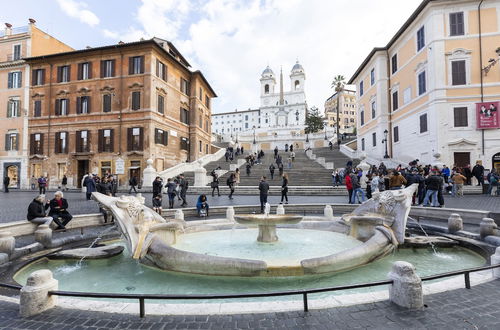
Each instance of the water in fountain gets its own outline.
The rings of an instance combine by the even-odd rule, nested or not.
[[[266,202],[265,204],[264,211],[264,216],[267,217],[268,217],[268,216],[270,213],[271,208],[270,204]]]
[[[116,228],[116,226],[114,225],[109,227],[100,233],[98,235],[93,242],[89,245],[88,249],[92,248],[102,237],[105,234]],[[76,264],[76,265],[79,269],[82,265],[83,260],[87,257],[85,256],[83,256]]]
[[[408,218],[415,222],[420,228],[427,238],[430,245],[435,255],[438,255],[438,252],[435,246],[430,239],[429,235],[427,233],[421,225],[417,220],[409,216],[408,217]]]

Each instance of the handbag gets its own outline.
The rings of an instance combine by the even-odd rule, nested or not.
[[[218,186],[217,182],[211,182],[211,188],[216,188]]]

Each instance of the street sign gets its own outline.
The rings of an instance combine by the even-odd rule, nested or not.
[[[115,173],[118,174],[125,174],[125,163],[123,159],[120,158],[115,161]]]

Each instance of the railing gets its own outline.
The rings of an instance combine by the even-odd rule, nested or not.
[[[151,294],[126,294],[104,293],[70,292],[72,291],[48,291],[49,295],[90,298],[127,299],[138,299],[139,303],[139,313],[141,318],[145,318],[145,300],[205,300],[228,299],[268,297],[302,295],[304,313],[309,311],[308,300],[308,294],[312,294],[326,292],[330,292],[353,289],[378,286],[392,284],[393,280],[380,281],[316,289],[300,290],[287,291],[263,293],[250,293],[222,295],[173,295]],[[470,278],[470,273],[499,268],[500,264],[480,267],[432,275],[420,278],[423,281],[427,281],[460,275],[464,275],[465,289],[471,289]],[[21,290],[22,286],[0,283],[0,287],[17,290]]]

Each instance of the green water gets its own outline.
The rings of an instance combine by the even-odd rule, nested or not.
[[[79,266],[77,261],[43,259],[26,267],[16,274],[14,279],[19,283],[24,285],[29,274],[35,270],[44,269],[50,269],[59,283],[59,290],[116,293],[190,294],[220,294],[279,291],[310,288],[317,288],[385,280],[393,262],[399,260],[408,261],[414,265],[419,275],[423,276],[479,266],[485,263],[485,259],[475,253],[463,248],[454,248],[438,249],[438,253],[434,254],[431,249],[402,249],[389,256],[365,266],[341,273],[327,275],[278,278],[251,278],[196,275],[162,271],[142,265],[129,257],[125,250],[123,254],[108,259],[83,261]],[[363,292],[384,290],[384,286],[357,290],[346,290],[333,293],[312,294],[311,298],[319,298],[334,294],[338,295],[356,292]],[[300,299],[300,297],[275,297],[258,300],[275,300]]]

